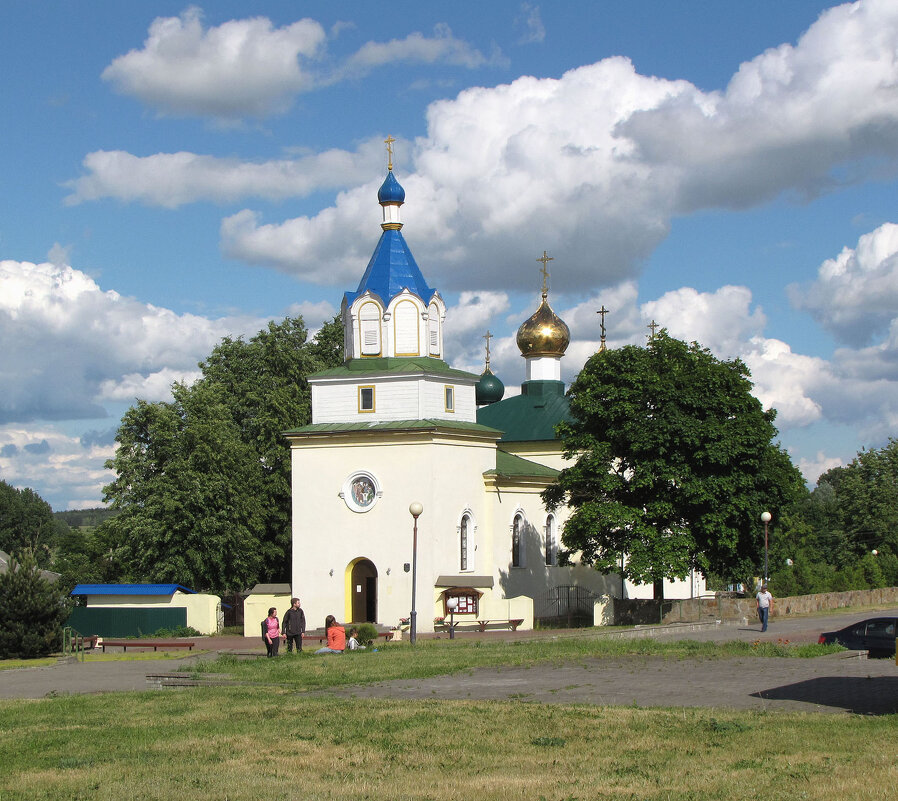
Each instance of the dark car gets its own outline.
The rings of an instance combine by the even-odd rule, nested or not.
[[[898,628],[898,617],[880,617],[860,621],[837,631],[822,633],[817,641],[821,644],[837,643],[851,650],[867,650],[870,656],[885,657],[896,656],[896,628]]]

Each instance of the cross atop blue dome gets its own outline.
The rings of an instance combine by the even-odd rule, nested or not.
[[[351,305],[355,299],[366,292],[375,293],[386,306],[405,289],[416,295],[427,305],[436,293],[426,282],[400,230],[401,226],[398,216],[398,206],[404,202],[405,192],[390,170],[378,193],[378,201],[384,208],[383,232],[358,286],[356,292],[347,292],[345,296],[347,305]]]
[[[379,203],[403,203],[405,199],[405,191],[394,176],[391,169],[378,192],[378,199]]]

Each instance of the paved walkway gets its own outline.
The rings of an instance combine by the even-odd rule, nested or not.
[[[872,660],[841,654],[815,659],[729,659],[683,660],[636,656],[618,659],[588,659],[561,665],[539,665],[525,669],[507,668],[481,669],[452,676],[421,680],[398,680],[331,692],[359,697],[450,699],[504,699],[554,703],[586,703],[606,705],[673,706],[702,706],[883,714],[898,712],[898,668],[893,660]],[[0,671],[0,698],[39,698],[55,694],[145,690],[147,673],[185,670],[196,659],[211,658],[218,651],[264,652],[258,638],[214,637],[198,639],[196,645],[213,653],[162,660],[68,663],[45,667]],[[841,628],[855,621],[877,615],[898,614],[898,610],[776,620],[765,635],[756,626],[723,625],[654,627],[641,633],[654,636],[710,640],[788,640],[792,642],[815,642],[821,631]],[[575,636],[618,636],[598,629],[590,631],[491,632],[458,634],[460,639],[504,639],[521,640]]]

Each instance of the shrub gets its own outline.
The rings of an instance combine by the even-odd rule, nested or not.
[[[179,638],[203,636],[202,633],[190,626],[177,626],[170,628],[160,628],[150,636],[162,638]]]
[[[368,646],[377,639],[377,630],[374,624],[365,622],[357,626],[358,630],[358,640],[360,644]]]

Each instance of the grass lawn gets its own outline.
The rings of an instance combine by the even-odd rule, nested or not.
[[[883,799],[898,785],[893,746],[898,740],[898,716],[826,715],[694,708],[656,709],[527,703],[523,701],[393,701],[311,696],[301,690],[392,678],[438,675],[481,666],[522,665],[633,653],[666,654],[671,658],[722,658],[823,652],[816,646],[761,645],[639,641],[603,642],[589,637],[517,644],[427,641],[339,657],[289,656],[273,659],[209,661],[208,670],[268,685],[55,697],[28,701],[0,701],[0,799],[90,799],[94,801],[195,798],[264,801],[271,799],[431,799],[435,801],[514,799],[569,801],[576,799],[648,799],[652,801]]]
[[[284,690],[203,688],[186,692],[156,692],[75,696],[0,705],[0,799],[90,799],[94,800],[204,798],[239,800],[368,798],[455,801],[462,799],[758,799],[883,799],[895,787],[894,746],[898,733],[895,717],[811,715],[694,709],[656,710],[527,704],[519,702],[397,702],[308,697]]]

